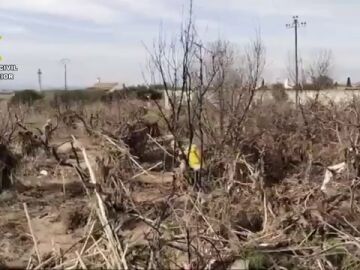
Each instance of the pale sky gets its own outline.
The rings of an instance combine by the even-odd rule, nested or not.
[[[37,69],[42,68],[44,88],[63,87],[63,69],[59,62],[61,58],[70,58],[68,81],[71,87],[91,86],[95,82],[97,77],[101,77],[102,81],[115,81],[128,84],[140,84],[144,82],[142,74],[146,65],[147,53],[143,44],[151,45],[153,41],[158,35],[161,26],[168,35],[178,34],[180,24],[188,5],[188,0],[0,0],[0,35],[4,37],[0,42],[0,54],[3,58],[2,64],[17,64],[19,69],[15,81],[0,81],[0,89],[37,88]],[[285,24],[291,22],[292,15],[298,15],[307,22],[307,27],[299,29],[299,49],[305,63],[321,49],[331,49],[334,57],[333,78],[344,83],[349,75],[353,82],[360,81],[360,65],[356,62],[360,53],[360,31],[357,26],[360,7],[360,1],[348,0],[194,0],[194,13],[201,37],[205,42],[223,38],[242,47],[254,34],[256,29],[260,27],[267,54],[267,61],[265,75],[267,82],[286,77],[286,67],[289,55],[294,49],[294,35],[292,30],[286,29]]]

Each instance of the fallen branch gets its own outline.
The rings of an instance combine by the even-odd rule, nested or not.
[[[114,232],[110,226],[106,215],[105,206],[100,195],[96,189],[94,190],[97,200],[97,207],[98,205],[97,211],[98,217],[104,229],[106,234],[109,241],[110,247],[112,249],[115,261],[115,266],[118,268],[128,269],[128,268],[122,248]],[[79,143],[78,145],[81,145],[82,153],[90,175],[90,182],[96,187],[97,181],[94,172],[90,164],[85,148]],[[74,142],[77,142],[76,138],[72,135]]]
[[[335,174],[338,174],[342,172],[346,169],[346,163],[344,162],[337,164],[326,168],[324,179],[322,184],[321,189],[324,193],[325,192],[327,191],[326,187],[330,182],[332,178],[333,178]]]

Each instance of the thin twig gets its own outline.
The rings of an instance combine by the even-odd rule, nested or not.
[[[28,225],[32,238],[34,245],[35,251],[38,259],[38,263],[41,264],[41,258],[40,253],[38,247],[37,240],[34,233],[32,226],[30,217],[28,212],[27,205],[26,203],[23,203],[23,205],[25,213],[27,219]]]

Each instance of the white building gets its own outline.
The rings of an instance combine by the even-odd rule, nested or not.
[[[170,99],[175,104],[180,102],[181,99],[183,104],[185,104],[187,101],[188,100],[187,93],[182,91],[183,90],[167,90],[169,91],[163,90],[164,94],[164,106],[166,110],[171,110],[171,106]],[[194,91],[193,93],[190,93],[190,100],[193,100],[194,95]]]
[[[123,89],[122,88],[122,87],[119,83],[115,82],[101,82],[99,77],[98,79],[97,77],[97,82],[91,87],[88,89],[95,90],[101,90],[108,93],[111,93],[115,91]]]

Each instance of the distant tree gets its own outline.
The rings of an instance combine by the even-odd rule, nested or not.
[[[305,83],[303,84],[302,85],[302,89],[305,90],[315,90],[318,88],[312,83]]]
[[[308,71],[311,81],[315,88],[315,90],[325,89],[327,88],[331,88],[334,86],[334,82],[330,75],[332,66],[332,52],[329,50],[321,50],[318,54],[314,61],[310,64]]]
[[[44,97],[42,94],[35,90],[30,89],[26,89],[28,90],[16,91],[13,97],[11,98],[10,103],[13,104],[19,105],[20,104],[31,106],[32,105],[38,100],[44,99],[42,98]]]
[[[348,87],[352,87],[351,78],[349,77],[347,78],[347,82],[346,86]]]
[[[284,102],[288,100],[288,95],[284,86],[282,83],[276,83],[272,85],[271,89],[271,93],[274,100],[278,102]]]
[[[293,55],[289,53],[288,56],[286,67],[286,75],[289,80],[289,84],[295,85],[294,86],[295,89],[296,79],[295,70],[294,68],[295,64],[294,57]],[[304,61],[302,57],[300,55],[299,58],[298,62],[299,68],[299,84],[305,84],[307,80],[308,74],[307,70],[304,69],[303,64]]]
[[[322,76],[314,77],[312,79],[312,83],[315,87],[316,90],[331,88],[335,85],[334,84],[333,79],[326,75],[320,75]]]
[[[274,90],[285,90],[285,88],[283,84],[281,83],[274,83],[276,84],[272,84],[271,89]]]

